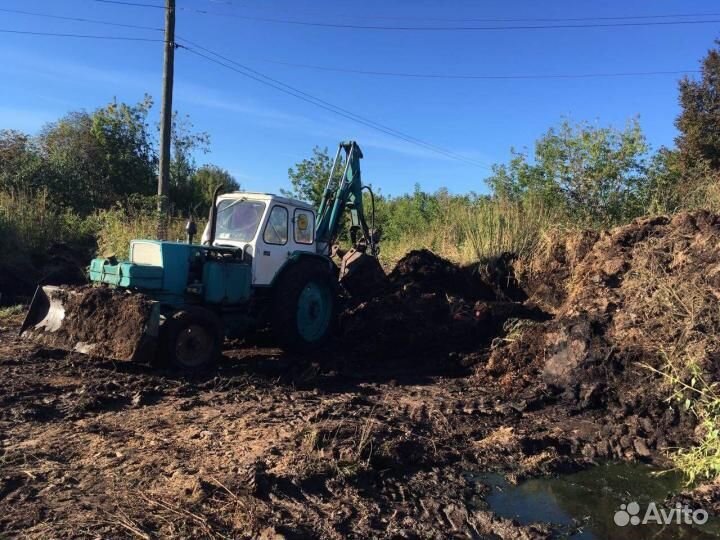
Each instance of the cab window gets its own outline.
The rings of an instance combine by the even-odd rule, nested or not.
[[[283,245],[287,243],[288,237],[288,212],[286,208],[281,206],[274,206],[272,209],[264,232],[263,239],[265,243],[270,244]]]
[[[314,239],[314,216],[312,212],[304,209],[296,209],[294,213],[294,217],[293,221],[294,225],[294,239],[296,243],[303,244],[312,244]]]
[[[225,199],[218,202],[217,209],[217,221],[216,238],[222,240],[229,240],[241,242],[250,242],[254,238],[260,224],[261,219],[265,210],[265,203],[257,201],[249,201],[245,199]]]

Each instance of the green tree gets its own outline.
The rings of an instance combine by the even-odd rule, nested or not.
[[[17,193],[22,192],[32,193],[43,188],[46,184],[56,184],[60,181],[57,173],[41,156],[37,143],[32,137],[19,131],[7,130],[0,130],[0,191]]]
[[[37,138],[39,153],[50,172],[43,181],[43,187],[47,188],[54,201],[75,209],[82,213],[88,213],[97,208],[106,208],[132,194],[151,196],[155,192],[156,160],[148,128],[147,118],[152,102],[148,96],[135,106],[114,102],[91,113],[84,112],[72,112],[56,122],[46,125]]]
[[[135,105],[120,104],[115,100],[106,106],[98,109],[92,115],[92,134],[101,153],[100,166],[110,188],[113,199],[132,194],[153,195],[156,190],[157,159],[148,121],[149,112],[153,104],[152,98],[146,94],[143,100]]]
[[[679,84],[679,102],[682,110],[676,121],[676,126],[680,133],[676,140],[678,158],[675,162],[676,174],[682,177],[682,181],[675,185],[676,195],[683,203],[684,207],[717,207],[719,195],[718,184],[720,180],[720,47],[716,47],[708,51],[701,64],[701,76],[698,81],[685,77]],[[716,41],[716,45],[720,45],[720,41]]]
[[[657,214],[673,213],[689,202],[681,196],[683,181],[683,177],[679,163],[681,154],[676,150],[662,147],[652,157],[648,166],[647,179],[641,189],[640,199],[643,201],[646,213]]]
[[[388,199],[383,202],[387,209],[384,213],[386,218],[381,222],[384,239],[394,240],[414,231],[418,232],[424,230],[432,220],[438,216],[439,210],[437,198],[421,189],[420,185],[416,183],[413,192]]]
[[[148,119],[153,103],[148,95],[141,102],[131,105],[114,101],[92,112],[81,111],[69,113],[57,121],[46,125],[36,138],[18,132],[0,131],[0,189],[10,191],[46,192],[53,203],[73,209],[82,214],[88,214],[97,209],[108,208],[117,204],[153,206],[157,188],[158,163],[155,138]],[[170,170],[170,200],[175,209],[184,212],[189,208],[209,202],[202,185],[197,185],[195,153],[208,151],[209,135],[195,132],[188,117],[181,117],[175,112],[173,120],[173,143]]]
[[[676,126],[680,132],[675,142],[681,154],[682,161],[685,167],[692,167],[698,161],[707,161],[711,168],[715,170],[720,169],[720,49],[716,47],[708,51],[701,64],[701,77],[697,81],[686,77],[679,82],[679,101],[682,110],[676,121]],[[716,41],[716,45],[720,45],[720,41]]]
[[[291,186],[290,190],[280,189],[283,195],[309,202],[318,208],[322,199],[332,166],[332,160],[328,154],[327,148],[322,149],[316,146],[313,150],[313,156],[298,163],[287,171]],[[338,180],[342,174],[342,166],[339,166],[334,180]]]
[[[196,198],[197,202],[194,210],[197,215],[204,215],[208,213],[212,202],[212,197],[216,187],[221,186],[223,191],[227,192],[232,191],[236,191],[240,189],[240,185],[234,177],[227,171],[215,165],[204,165],[197,170],[194,175],[194,183],[197,189]]]
[[[203,202],[202,193],[195,181],[197,168],[194,156],[195,152],[209,153],[210,138],[206,132],[195,132],[194,127],[188,115],[181,117],[177,112],[173,114],[172,133],[172,153],[170,167],[170,200],[174,208],[182,212]]]
[[[564,198],[561,187],[555,180],[553,175],[545,174],[542,168],[536,164],[530,163],[527,154],[511,149],[511,158],[508,165],[493,165],[493,175],[487,180],[493,192],[497,197],[512,200],[517,200],[529,195],[543,200],[550,205],[564,205]]]
[[[552,128],[537,141],[532,163],[525,154],[514,153],[509,164],[496,167],[488,182],[495,195],[514,199],[526,197],[540,198],[549,206],[562,209],[575,219],[589,225],[608,225],[620,222],[639,213],[643,204],[640,197],[643,184],[646,180],[646,157],[648,146],[637,120],[632,120],[623,130],[596,127],[586,123],[572,125],[566,121],[557,128]]]

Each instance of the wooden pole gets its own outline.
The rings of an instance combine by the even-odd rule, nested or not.
[[[158,183],[158,239],[166,239],[166,220],[168,209],[169,176],[172,126],[172,110],[174,75],[175,31],[175,0],[166,0],[165,27],[165,38],[161,121],[159,170]]]

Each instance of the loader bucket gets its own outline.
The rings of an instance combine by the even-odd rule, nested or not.
[[[353,298],[364,300],[382,293],[387,286],[388,279],[377,258],[361,251],[350,249],[342,258],[339,278],[341,284]]]
[[[20,332],[21,337],[35,341],[43,346],[87,354],[96,357],[110,358],[118,360],[142,360],[153,352],[159,328],[160,317],[159,304],[141,294],[107,287],[91,287],[67,288],[52,286],[42,286],[37,288]]]

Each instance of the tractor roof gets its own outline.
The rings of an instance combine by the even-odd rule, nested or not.
[[[259,200],[268,202],[272,201],[281,203],[287,205],[304,208],[314,212],[315,210],[313,206],[306,202],[270,193],[242,191],[237,191],[229,193],[223,194],[219,196],[219,200],[228,199],[236,199],[244,197],[253,200]]]

